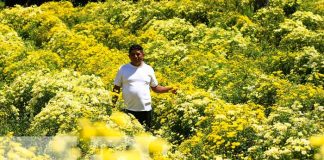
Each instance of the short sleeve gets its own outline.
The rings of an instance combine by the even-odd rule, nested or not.
[[[118,71],[114,81],[114,85],[121,87],[122,87],[122,71],[121,66]]]
[[[151,72],[151,77],[150,75],[151,79],[150,84],[151,87],[155,87],[158,86],[158,82],[156,78],[155,73],[152,67]]]

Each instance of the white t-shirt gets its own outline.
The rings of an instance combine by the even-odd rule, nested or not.
[[[128,110],[135,111],[148,111],[152,110],[151,104],[150,87],[156,87],[158,84],[153,68],[143,62],[139,67],[133,66],[133,65],[129,63],[122,66],[119,70],[115,79],[114,84],[115,85],[121,87],[122,87],[122,94],[123,98]]]

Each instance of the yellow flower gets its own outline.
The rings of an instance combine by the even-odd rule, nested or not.
[[[233,142],[231,148],[233,148],[233,149],[240,145],[240,142]]]
[[[116,156],[118,160],[142,160],[143,158],[143,157],[140,151],[136,150],[130,150],[128,151],[123,151],[115,153],[115,157]]]
[[[122,127],[126,127],[127,125],[127,118],[128,118],[126,114],[121,112],[113,112],[110,117],[110,119],[118,125]]]
[[[320,136],[314,136],[310,138],[310,141],[311,145],[316,146],[323,146],[324,144],[324,135]]]
[[[135,138],[135,145],[136,145],[141,149],[142,149],[143,152],[147,152],[149,147],[149,144],[153,141],[155,137],[146,133],[141,133],[143,134],[136,135]]]
[[[219,146],[223,144],[225,141],[224,139],[223,139],[219,141],[215,144]]]
[[[228,139],[229,138],[235,137],[237,133],[233,131],[232,132],[228,132],[227,135]]]
[[[70,157],[66,159],[77,159],[81,156],[81,152],[79,148],[71,148],[68,152],[68,156],[66,157]]]
[[[104,150],[100,150],[100,153],[96,155],[98,156],[104,160],[108,160],[109,159],[110,160],[117,159],[114,154],[112,150],[110,149],[102,149]]]
[[[99,151],[101,152],[97,154],[98,158],[104,160],[142,160],[143,158],[143,157],[140,151],[136,150],[122,151],[114,152],[113,150],[109,149],[104,149]]]
[[[71,147],[77,143],[77,138],[72,136],[55,136],[49,143],[49,149],[54,152],[59,154],[68,153],[65,151],[72,152],[68,154],[76,157],[80,155],[75,154],[77,153],[77,152],[76,148],[72,149]],[[31,150],[28,151],[31,152]]]
[[[237,128],[238,131],[242,131],[244,129],[243,125],[239,125]]]
[[[164,140],[160,138],[157,138],[150,143],[149,144],[149,152],[155,154],[166,154],[169,147],[168,145]]]
[[[50,149],[56,153],[61,153],[65,151],[67,143],[66,142],[64,138],[56,137],[53,139],[54,140],[49,143]]]
[[[93,127],[88,119],[80,119],[79,121],[79,125],[80,125],[82,129],[81,132],[81,137],[87,139],[89,139],[91,137],[96,136],[97,133],[95,128]]]
[[[112,138],[116,138],[118,139],[123,137],[124,135],[123,133],[116,129],[109,128],[105,123],[101,122],[98,122],[94,123],[94,125],[96,130],[97,136],[106,136]]]

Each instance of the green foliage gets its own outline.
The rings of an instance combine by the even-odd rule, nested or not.
[[[261,26],[257,36],[261,42],[261,44],[268,45],[277,45],[277,44],[280,39],[279,39],[273,34],[274,32],[278,27],[280,23],[284,21],[285,17],[283,9],[279,7],[270,7],[268,8],[263,8],[259,10],[256,13],[253,17],[254,20]],[[263,44],[266,43],[268,44]]]
[[[312,13],[316,14],[320,14],[322,17],[324,14],[324,6],[323,8],[324,1],[322,0],[311,0],[307,1],[302,1],[304,2],[300,4],[300,7],[302,10],[314,12]]]
[[[276,102],[278,94],[280,93],[283,88],[283,86],[290,85],[289,82],[276,78],[278,77],[272,76],[260,75],[260,78],[257,79],[253,85],[248,86],[249,94],[248,93],[249,100],[257,104],[259,104],[265,106],[265,114],[267,115],[269,114],[271,109],[270,107],[274,105]]]
[[[292,15],[292,19],[296,21],[300,21],[308,28],[306,29],[315,30],[319,30],[324,28],[323,26],[324,24],[324,18],[323,20],[322,16],[314,14],[311,12],[304,12],[298,11]]]
[[[290,79],[299,83],[312,83],[319,86],[323,86],[324,85],[323,81],[324,71],[324,59],[323,54],[321,54],[313,47],[306,47],[301,51],[299,52],[295,58],[295,62],[294,66],[291,71],[290,76],[289,74]]]
[[[219,95],[225,100],[232,103],[245,103],[249,100],[248,99],[247,95],[249,94],[249,86],[256,80],[260,73],[256,68],[251,67],[252,63],[248,61],[244,61],[240,58],[237,58],[236,61],[230,61],[225,65],[223,69],[217,70],[216,71],[211,80],[212,82],[213,80],[216,85],[215,86],[211,86],[215,88],[215,92]],[[238,65],[238,63],[242,63],[242,61],[244,65]]]
[[[1,0],[0,3],[0,9],[4,8],[5,6],[5,2]]]
[[[204,114],[204,110],[214,99],[211,94],[207,93],[202,90],[197,91],[193,94],[188,87],[188,91],[181,93],[175,98],[168,96],[158,97],[154,97],[154,99],[157,103],[155,108],[156,120],[155,120],[157,124],[155,126],[157,134],[161,134],[174,144],[179,144],[189,137],[195,134],[197,130],[196,125],[201,118]]]
[[[208,13],[208,7],[210,6],[205,5],[202,3],[195,1],[180,1],[180,3],[176,3],[176,4],[177,5],[173,6],[176,12],[177,17],[182,18],[194,25],[201,23],[208,25],[209,24]],[[175,9],[176,8],[178,9]]]
[[[299,50],[304,47],[307,46],[311,46],[313,45],[317,47],[317,48],[321,46],[323,42],[319,41],[322,39],[320,34],[318,34],[315,32],[309,30],[304,27],[299,27],[295,28],[289,33],[285,36],[284,36],[280,42],[280,47],[290,50]]]
[[[323,85],[322,79],[323,73],[322,55],[313,47],[305,47],[301,50],[296,52],[285,52],[269,53],[268,57],[264,57],[264,59],[259,63],[265,64],[264,71],[271,73],[278,74],[287,77],[291,81],[300,84],[311,83],[317,86]]]

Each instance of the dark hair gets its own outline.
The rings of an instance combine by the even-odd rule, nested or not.
[[[143,50],[142,46],[141,46],[137,44],[133,44],[135,45],[131,45],[129,49],[129,54],[132,52],[130,51],[137,50],[143,51]]]

